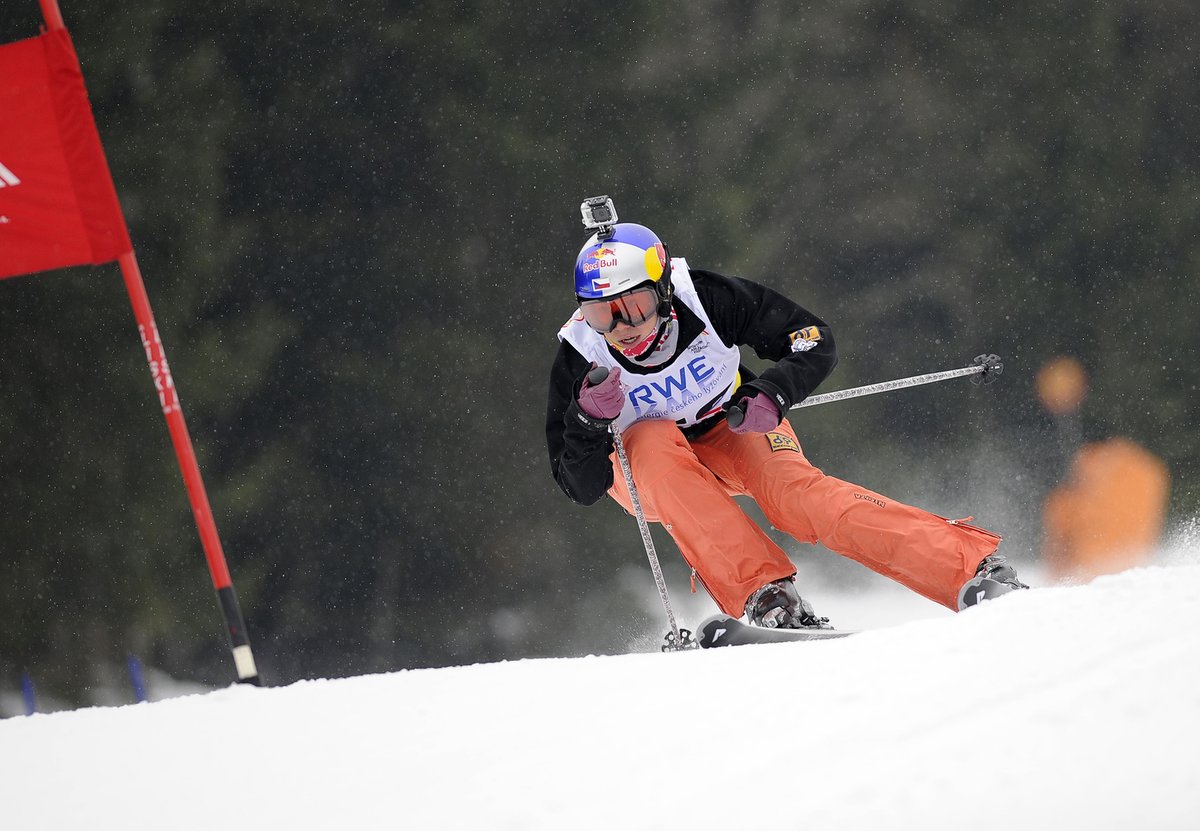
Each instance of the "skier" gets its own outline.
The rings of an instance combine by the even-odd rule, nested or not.
[[[772,289],[748,280],[690,268],[683,258],[672,259],[660,239],[642,224],[618,223],[611,200],[601,196],[583,202],[584,225],[597,230],[575,258],[575,292],[579,307],[558,333],[560,344],[551,372],[546,431],[553,477],[569,498],[582,505],[594,504],[607,492],[632,515],[631,498],[616,458],[611,430],[620,430],[645,519],[664,524],[697,577],[724,613],[763,627],[829,628],[795,587],[796,569],[781,548],[734,502],[732,495],[752,496],[774,527],[805,543],[817,542],[953,610],[1025,586],[997,548],[1001,537],[981,528],[947,519],[822,473],[808,461],[784,413],[815,390],[837,364],[834,340],[825,322]],[[740,344],[775,364],[757,377],[740,363]],[[599,384],[587,378],[597,366],[610,371]]]

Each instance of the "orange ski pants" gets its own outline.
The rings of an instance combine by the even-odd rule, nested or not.
[[[662,523],[721,610],[739,618],[750,595],[766,583],[795,574],[796,569],[782,549],[734,502],[733,495],[751,496],[774,527],[805,543],[817,542],[955,611],[960,586],[973,576],[980,561],[997,549],[1001,537],[983,529],[944,518],[825,474],[807,460],[786,418],[774,432],[735,434],[723,423],[690,442],[670,420],[647,420],[634,423],[621,434],[646,520]],[[634,513],[616,452],[612,452],[614,484],[608,493],[629,512]]]

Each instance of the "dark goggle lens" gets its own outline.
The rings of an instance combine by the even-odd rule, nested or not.
[[[585,321],[594,329],[603,333],[611,332],[620,321],[632,326],[639,325],[652,317],[657,309],[657,293],[651,288],[645,288],[612,298],[584,301],[579,305]]]

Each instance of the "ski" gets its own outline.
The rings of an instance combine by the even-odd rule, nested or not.
[[[816,628],[806,629],[773,629],[747,625],[736,619],[724,614],[717,614],[710,617],[701,624],[698,630],[697,641],[701,648],[712,648],[753,644],[819,640],[847,637],[855,632]]]

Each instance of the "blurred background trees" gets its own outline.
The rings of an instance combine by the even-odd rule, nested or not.
[[[953,384],[804,411],[792,418],[812,460],[827,470],[947,515],[970,515],[1007,536],[1010,555],[1031,560],[1037,553],[1041,499],[1066,468],[1070,448],[1034,395],[1034,373],[1055,354],[1075,355],[1091,377],[1079,436],[1128,435],[1166,461],[1173,477],[1171,516],[1195,516],[1200,437],[1194,428],[1200,338],[1193,320],[1200,260],[1198,10],[1185,0],[990,3],[966,0],[847,0],[825,3],[611,2],[606,4],[285,2],[132,4],[62,2],[176,380],[263,675],[270,682],[525,656],[615,651],[658,639],[656,609],[641,602],[649,582],[634,524],[613,504],[574,508],[549,478],[543,438],[545,383],[558,327],[572,310],[569,270],[584,236],[576,206],[586,195],[612,194],[623,219],[647,223],[692,264],[769,283],[824,317],[835,330],[843,359],[827,389],[964,365],[982,351],[1005,357],[1003,381],[984,390]],[[0,282],[0,439],[6,474],[0,484],[0,686],[25,668],[64,700],[87,701],[100,667],[132,653],[177,676],[217,685],[232,680],[219,615],[118,272],[114,265]],[[38,4],[22,0],[0,14],[0,37],[7,42],[37,33]],[[687,583],[666,536],[662,556],[676,585]]]

